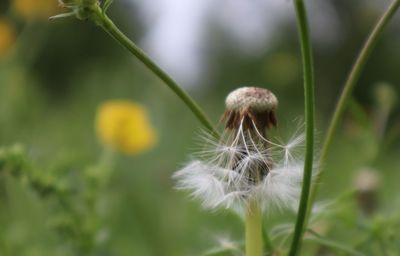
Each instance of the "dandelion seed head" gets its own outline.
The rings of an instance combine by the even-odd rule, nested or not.
[[[242,87],[233,91],[227,96],[226,101],[226,108],[229,110],[234,110],[239,111],[243,109],[250,108],[258,112],[267,111],[271,110],[276,109],[277,105],[278,105],[278,101],[276,97],[272,92],[267,89],[260,88],[254,87]]]
[[[276,125],[275,112],[277,105],[277,100],[270,90],[252,87],[246,87],[235,90],[226,99],[226,111],[223,118],[225,122],[225,131],[220,139],[216,139],[212,136],[204,136],[205,149],[194,155],[197,157],[173,175],[178,182],[177,188],[191,191],[191,196],[200,200],[205,208],[215,209],[220,208],[244,208],[251,202],[258,202],[263,209],[280,208],[297,208],[301,187],[303,172],[303,162],[294,152],[304,141],[303,135],[293,137],[288,143],[282,144],[270,140],[267,135],[268,130]]]

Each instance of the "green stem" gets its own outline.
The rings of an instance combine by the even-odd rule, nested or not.
[[[246,245],[246,256],[263,256],[263,234],[262,229],[263,231],[262,218],[262,212],[258,203],[252,200],[249,204],[246,214],[246,233],[245,237]]]
[[[136,57],[150,70],[166,84],[186,105],[203,125],[209,131],[218,137],[218,133],[203,111],[195,101],[164,71],[141,49],[126,36],[122,33],[109,17],[101,10],[100,6],[95,5],[93,9],[94,15],[92,19],[117,41]]]
[[[306,11],[304,3],[302,0],[295,0],[294,2],[296,13],[297,23],[299,32],[302,56],[304,79],[305,114],[306,126],[306,149],[304,167],[303,183],[302,187],[301,196],[293,238],[289,254],[291,256],[297,255],[300,251],[301,241],[304,231],[304,227],[306,223],[306,216],[310,190],[311,186],[311,182],[313,165],[314,141],[314,83],[313,64],[311,44],[308,28],[308,24]]]
[[[360,52],[344,85],[344,87],[337,104],[331,120],[329,126],[322,148],[319,160],[319,165],[320,167],[324,165],[328,152],[333,140],[333,138],[348,102],[350,98],[354,88],[358,81],[361,73],[376,43],[385,27],[394,15],[400,6],[400,0],[394,0],[383,15],[376,24]],[[323,170],[320,168],[313,186],[311,192],[309,208],[311,208],[316,196],[322,176]]]

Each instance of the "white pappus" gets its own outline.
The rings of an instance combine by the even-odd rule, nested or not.
[[[303,176],[303,161],[292,152],[304,143],[304,135],[295,137],[285,145],[281,145],[272,141],[267,138],[267,130],[277,125],[275,113],[278,102],[275,96],[269,90],[255,87],[242,87],[229,94],[226,100],[226,111],[223,117],[226,128],[221,138],[217,139],[211,135],[204,137],[205,150],[194,155],[196,157],[173,175],[177,182],[177,188],[190,191],[192,197],[200,199],[204,207],[209,209],[246,207],[249,202],[256,202],[265,210],[269,209],[274,206],[279,208],[286,207],[297,207]]]

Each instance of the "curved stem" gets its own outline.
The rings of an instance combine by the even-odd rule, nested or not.
[[[209,120],[203,111],[193,99],[179,86],[175,80],[174,80],[164,71],[141,49],[126,36],[122,33],[109,17],[103,12],[99,6],[96,6],[93,11],[95,15],[94,21],[99,25],[109,34],[117,41],[136,57],[150,70],[168,86],[185,104],[192,112],[208,131],[210,131],[213,135],[218,136],[218,133]]]
[[[254,201],[249,203],[249,206],[246,213],[246,232],[245,236],[246,244],[245,246],[246,250],[246,256],[263,256],[263,237],[262,212],[257,202]]]
[[[333,140],[333,138],[348,102],[350,98],[354,88],[357,83],[361,73],[377,41],[383,30],[400,6],[400,0],[394,0],[383,15],[379,20],[368,37],[355,62],[345,83],[341,94],[336,106],[323,144],[319,161],[319,166],[323,166],[324,163]],[[312,187],[309,207],[310,210],[315,199],[322,175],[322,168],[318,173],[314,184]]]
[[[310,190],[313,165],[314,141],[314,107],[315,103],[314,96],[314,82],[313,65],[312,52],[306,11],[304,3],[302,0],[294,0],[297,22],[299,32],[302,56],[304,79],[305,114],[306,124],[306,149],[304,167],[303,184],[302,186],[301,197],[296,222],[293,238],[289,254],[291,256],[299,255],[298,254],[300,250],[301,241],[304,231],[304,227],[306,223],[306,216]]]

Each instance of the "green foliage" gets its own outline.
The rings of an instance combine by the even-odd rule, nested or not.
[[[234,214],[218,212],[213,214],[202,210],[196,202],[188,202],[186,195],[176,192],[170,177],[179,163],[186,161],[185,155],[197,144],[192,139],[199,127],[189,111],[145,69],[88,22],[61,21],[50,23],[42,21],[24,25],[16,22],[20,40],[9,58],[0,60],[0,256],[144,255],[178,256],[197,255],[202,251],[209,255],[242,255],[244,246],[241,241],[243,230],[241,221]],[[316,208],[304,239],[303,255],[397,255],[400,250],[400,202],[398,198],[400,128],[398,94],[400,81],[396,67],[400,65],[400,52],[398,32],[383,35],[360,81],[360,88],[355,92],[326,163],[326,175],[321,183],[321,194],[318,199],[329,201],[326,207]],[[210,85],[196,88],[190,91],[215,121],[222,112],[225,94],[243,82],[269,87],[280,96],[279,131],[274,131],[274,135],[291,134],[293,129],[290,120],[302,115],[298,48],[292,24],[285,24],[280,29],[269,49],[257,56],[243,56],[223,33],[213,30],[213,38],[209,38],[210,48],[213,73],[200,83]],[[337,13],[347,25],[340,27],[344,32],[340,42],[330,48],[319,44],[315,55],[317,66],[317,141],[319,141],[342,81],[354,55],[355,46],[359,45],[377,14],[356,3],[334,2]],[[136,100],[147,106],[159,133],[159,144],[153,151],[133,157],[114,156],[112,152],[103,152],[96,140],[93,126],[96,107],[105,100],[118,98]],[[287,253],[293,231],[295,215],[278,211],[267,216],[264,231],[271,238],[264,251],[280,255]],[[368,195],[367,199],[376,203],[372,211],[367,213],[360,202],[360,192],[354,182],[362,166],[373,170],[380,179],[379,186]],[[134,14],[129,13],[116,1],[110,13],[136,36],[143,34]],[[226,234],[234,238],[230,248],[215,244],[218,236]],[[102,9],[106,11],[112,1],[103,1]],[[346,36],[350,31],[358,31],[350,36]],[[398,31],[396,23],[391,31]]]
[[[36,167],[28,158],[25,151],[21,145],[16,145],[9,148],[0,148],[0,168],[4,175],[10,174],[13,178],[26,185],[28,189],[36,193],[39,197],[43,204],[50,203],[52,209],[50,213],[51,215],[47,221],[47,225],[59,235],[59,239],[69,245],[74,255],[92,255],[100,249],[106,251],[105,244],[107,241],[107,229],[102,222],[101,212],[99,210],[100,204],[106,203],[103,197],[103,193],[108,183],[110,172],[110,157],[111,152],[107,152],[103,157],[98,164],[73,171],[73,167],[70,162],[65,166],[62,165],[46,170]]]

